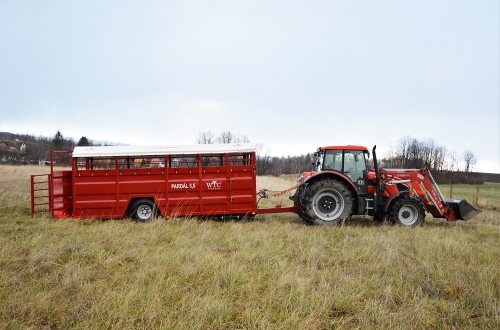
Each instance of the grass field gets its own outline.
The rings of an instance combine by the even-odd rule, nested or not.
[[[357,217],[346,227],[317,227],[304,225],[296,215],[288,214],[259,216],[238,222],[203,221],[195,219],[158,219],[145,224],[125,220],[54,220],[44,215],[31,218],[29,214],[29,175],[48,169],[0,166],[0,328],[13,329],[317,329],[387,328],[404,329],[500,329],[500,218],[499,205],[500,185],[488,184],[480,187],[478,203],[484,211],[472,220],[456,222],[427,218],[424,226],[412,229],[378,224],[364,217]],[[259,177],[257,187],[280,191],[295,183],[291,178]],[[477,187],[453,186],[453,197],[474,200]],[[291,203],[286,195],[277,199],[261,200],[263,206]],[[448,195],[449,189],[442,187],[443,194]]]

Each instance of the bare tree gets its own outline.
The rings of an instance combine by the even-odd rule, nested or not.
[[[462,156],[464,163],[464,172],[468,173],[468,172],[472,171],[472,169],[476,163],[478,161],[477,160],[473,152],[469,150],[465,150]]]
[[[396,155],[398,162],[399,163],[397,167],[399,167],[403,168],[407,166],[407,163],[409,159],[409,151],[410,145],[413,139],[409,136],[405,136],[399,140],[396,149]]]
[[[447,170],[452,172],[458,170],[458,162],[457,158],[456,153],[455,151],[452,151],[449,155],[447,163]]]
[[[239,143],[249,143],[250,141],[246,135],[243,135],[243,137],[240,137],[239,135],[237,136],[236,137],[234,142]]]
[[[265,151],[264,148],[264,144],[260,143],[256,145],[256,155],[257,159],[256,166],[256,171],[257,175],[265,175],[269,174],[270,166],[271,168],[272,159],[269,148],[265,148]]]
[[[200,144],[212,144],[216,142],[214,134],[209,130],[210,131],[204,132],[200,132],[197,137],[197,143]]]
[[[210,130],[206,132],[200,132],[197,137],[197,144],[210,144],[219,143],[223,144],[238,143],[249,143],[250,141],[246,135],[241,136],[233,133],[229,131],[223,131],[216,137]]]
[[[425,139],[422,143],[422,155],[424,166],[425,166],[432,169],[433,167],[433,157],[434,149],[436,148],[434,139]]]
[[[234,139],[234,134],[229,131],[222,131],[217,139],[217,142],[223,144],[227,144],[235,142]]]
[[[441,171],[445,169],[446,158],[447,156],[447,151],[446,147],[436,146],[433,150],[432,162],[431,169]]]
[[[290,168],[291,174],[296,174],[300,173],[301,169],[301,157],[299,156],[295,157],[292,157],[290,160]]]
[[[250,141],[246,135],[241,136],[237,134],[235,134],[229,131],[224,131],[220,133],[219,137],[217,137],[217,142],[220,143],[226,144],[233,143],[249,143]]]

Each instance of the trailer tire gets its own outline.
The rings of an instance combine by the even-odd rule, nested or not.
[[[353,201],[351,193],[347,187],[342,183],[334,179],[326,178],[308,185],[303,194],[299,204],[301,217],[306,223],[318,225],[335,225],[339,226],[345,223],[351,214],[353,206]]]
[[[135,220],[141,222],[147,222],[156,217],[158,212],[157,207],[153,200],[149,199],[139,199],[134,202],[131,207],[131,217]]]
[[[425,218],[425,210],[423,204],[420,199],[412,196],[406,196],[396,201],[393,206],[390,213],[390,218],[394,224],[398,224],[402,226],[414,227],[423,225]]]

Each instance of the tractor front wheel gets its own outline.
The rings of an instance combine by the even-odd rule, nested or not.
[[[303,193],[299,206],[302,219],[307,223],[319,225],[339,225],[343,224],[351,214],[353,203],[351,193],[345,185],[336,180],[327,178],[310,184]]]
[[[394,224],[398,224],[404,226],[415,227],[423,224],[425,220],[425,211],[424,207],[422,203],[418,198],[410,196],[406,196],[396,201],[390,213],[390,218]]]

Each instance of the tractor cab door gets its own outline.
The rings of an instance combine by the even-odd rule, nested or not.
[[[319,155],[320,159],[318,161],[322,169],[334,170],[342,173],[348,177],[354,184],[359,194],[367,194],[367,190],[368,184],[367,180],[366,153],[360,150],[328,150],[323,154]]]
[[[345,150],[344,153],[343,172],[346,176],[350,178],[355,185],[358,191],[358,194],[367,194],[367,189],[368,185],[365,152],[357,150]]]

